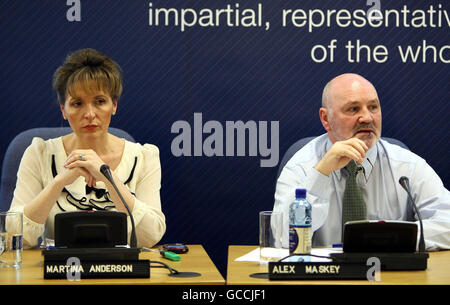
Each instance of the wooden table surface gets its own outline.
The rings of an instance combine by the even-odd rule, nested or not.
[[[388,285],[392,284],[399,285],[450,285],[450,251],[429,252],[428,266],[426,270],[418,271],[380,271],[380,281],[354,280],[299,280],[293,281],[289,280],[277,281],[266,279],[251,278],[250,274],[267,272],[268,267],[260,265],[258,262],[236,262],[235,259],[257,248],[257,246],[229,246],[228,254],[227,277],[227,284],[242,285],[299,285],[303,284],[308,285],[340,285],[344,284],[363,285],[370,285],[377,284]]]
[[[209,257],[202,245],[188,245],[190,251],[186,254],[181,254],[181,260],[177,262],[171,261],[164,258],[158,253],[154,252],[144,252],[140,254],[140,259],[147,259],[164,262],[171,267],[181,272],[188,271],[200,273],[201,277],[178,278],[169,276],[169,270],[164,268],[151,268],[150,273],[150,278],[144,279],[129,279],[125,278],[121,279],[82,279],[78,281],[71,281],[64,279],[43,279],[43,257],[40,249],[26,250],[23,251],[23,260],[21,269],[7,268],[0,268],[0,284],[49,285],[60,285],[69,284],[73,285],[82,284],[93,285],[97,284],[106,285],[127,285],[147,285],[151,284],[164,285],[182,285],[186,284],[193,285],[197,284],[206,285],[221,285],[225,284],[225,280]]]

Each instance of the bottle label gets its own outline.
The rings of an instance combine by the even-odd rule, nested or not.
[[[289,226],[289,248],[290,254],[302,254],[311,252],[311,226]]]

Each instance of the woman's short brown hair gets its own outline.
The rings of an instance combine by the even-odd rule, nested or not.
[[[77,83],[81,85],[83,89],[87,91],[91,90],[93,80],[97,85],[96,89],[108,92],[113,101],[118,101],[122,92],[122,84],[121,69],[119,65],[110,58],[97,50],[91,49],[81,49],[68,55],[64,62],[55,72],[53,78],[53,88],[56,90],[58,101],[61,105],[64,105],[67,93],[74,97],[74,84]]]

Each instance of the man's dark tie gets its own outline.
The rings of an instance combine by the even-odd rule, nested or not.
[[[344,192],[342,214],[342,229],[347,221],[363,220],[367,219],[366,205],[364,201],[363,196],[361,189],[357,183],[356,176],[360,166],[356,164],[357,163],[352,159],[346,167],[349,174],[349,176],[346,182],[346,187]]]

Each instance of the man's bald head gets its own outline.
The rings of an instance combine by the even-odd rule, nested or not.
[[[346,73],[337,76],[327,83],[323,90],[322,97],[322,106],[329,109],[332,104],[332,101],[342,94],[342,90],[354,89],[358,86],[365,86],[371,88],[376,94],[376,90],[372,83],[360,75],[352,73]]]

